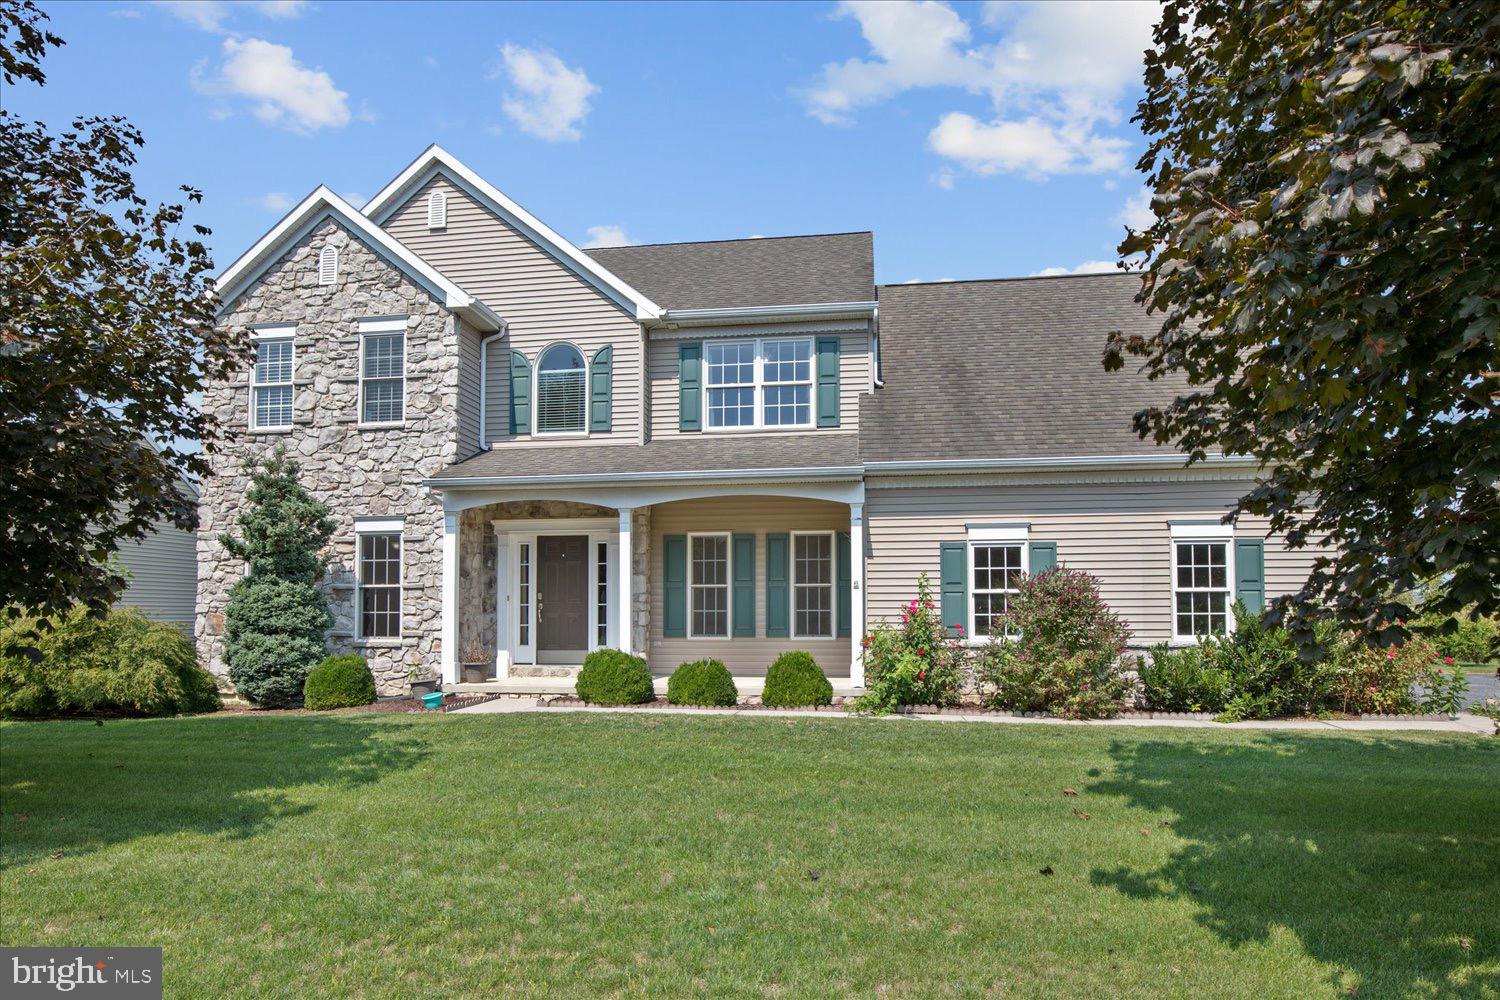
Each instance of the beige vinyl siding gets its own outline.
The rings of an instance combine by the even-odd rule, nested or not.
[[[806,649],[830,678],[848,679],[851,644],[850,637],[827,639],[766,638],[765,634],[765,537],[767,533],[800,531],[849,531],[849,507],[826,501],[793,498],[752,496],[713,498],[659,504],[651,507],[650,636],[649,663],[654,674],[668,675],[680,664],[708,656],[722,660],[734,675],[761,676],[780,653],[793,649]],[[664,613],[663,537],[700,532],[752,533],[756,534],[756,637],[719,639],[665,638],[662,633]]]
[[[517,230],[439,175],[413,193],[383,225],[390,233],[465,290],[479,298],[509,324],[508,334],[491,342],[489,356],[491,380],[486,387],[487,423],[492,443],[513,440],[509,432],[509,353],[519,349],[534,365],[545,346],[562,340],[576,345],[589,363],[601,346],[612,345],[612,432],[591,434],[588,440],[634,439],[639,435],[641,362],[640,327],[631,315]],[[427,229],[427,194],[439,187],[447,194],[447,226],[442,230]]]
[[[197,562],[196,534],[164,522],[142,540],[122,543],[117,551],[117,558],[128,575],[128,584],[117,605],[137,608],[151,619],[192,627],[196,616]]]
[[[939,543],[966,540],[968,523],[1030,522],[1030,541],[1056,541],[1058,562],[1098,576],[1103,598],[1130,623],[1135,647],[1171,639],[1172,588],[1170,519],[1214,519],[1227,511],[1235,499],[1249,487],[1248,481],[1202,480],[1182,482],[978,486],[926,488],[868,486],[866,498],[867,554],[867,613],[871,622],[883,617],[897,619],[900,604],[914,596],[917,576],[926,571],[936,592],[939,581]],[[1297,590],[1305,579],[1318,552],[1312,548],[1290,551],[1281,537],[1266,537],[1265,520],[1245,518],[1236,526],[1236,537],[1265,537],[1265,579],[1268,599]]]
[[[459,362],[458,411],[458,456],[460,460],[473,454],[481,449],[480,433],[481,365],[480,359],[482,336],[478,331],[464,324],[455,317],[453,322],[458,325]]]
[[[654,339],[648,343],[648,377],[650,381],[650,433],[653,438],[679,434],[679,344],[686,341],[735,339],[736,333],[730,329],[705,331],[701,337]],[[870,335],[865,331],[840,331],[840,428],[823,428],[822,432],[858,430],[859,395],[869,391],[871,374]],[[809,328],[788,327],[782,332],[757,334],[762,337],[820,336],[820,331]]]

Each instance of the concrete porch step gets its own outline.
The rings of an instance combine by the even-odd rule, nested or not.
[[[513,677],[544,678],[576,678],[582,665],[516,664],[511,666],[509,673]]]

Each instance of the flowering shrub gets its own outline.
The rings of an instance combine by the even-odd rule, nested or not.
[[[1017,711],[1046,711],[1063,718],[1099,718],[1117,715],[1130,688],[1119,663],[1129,641],[1129,629],[1099,596],[1097,581],[1089,574],[1058,566],[1043,573],[1024,577],[999,624],[1011,639],[993,641],[982,651],[976,671],[986,706]]]
[[[899,624],[895,625],[883,620],[868,632],[863,640],[866,674],[866,691],[852,703],[853,710],[880,713],[892,712],[900,705],[950,705],[957,702],[962,689],[964,652],[962,642],[948,636],[932,598],[930,584],[925,573],[918,578],[917,598],[903,606]]]

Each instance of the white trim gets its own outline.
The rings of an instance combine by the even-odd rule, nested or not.
[[[616,560],[614,603],[615,647],[628,654],[634,654],[633,590],[634,578],[633,555],[633,507],[621,506],[617,508],[616,543]]]
[[[1251,457],[1211,455],[1189,467],[1186,456],[1177,453],[1164,454],[1087,456],[1056,456],[1003,459],[968,459],[865,462],[863,468],[866,475],[897,475],[919,473],[931,475],[973,473],[982,471],[1127,468],[1186,469],[1205,466],[1214,467],[1258,468],[1261,463]]]
[[[974,585],[976,569],[975,550],[979,547],[1014,547],[1020,549],[1020,573],[1029,573],[1029,546],[1026,535],[989,538],[976,538],[971,531],[967,545],[966,579],[967,609],[965,642],[969,645],[985,645],[997,638],[1004,640],[1007,636],[980,635],[976,628],[976,597],[979,592]],[[1017,593],[1014,589],[993,590],[988,588],[982,592],[988,594],[1003,593]]]
[[[792,304],[746,307],[726,307],[683,309],[667,309],[657,322],[669,329],[679,326],[698,324],[707,325],[738,321],[752,322],[756,321],[777,320],[784,322],[840,318],[874,318],[878,304],[874,301]]]
[[[356,518],[354,524],[355,541],[353,607],[353,639],[361,643],[399,645],[404,637],[405,618],[404,611],[404,567],[407,544],[404,532],[404,518]],[[398,549],[398,572],[396,584],[370,585],[376,589],[388,590],[394,588],[396,592],[397,630],[395,635],[370,637],[364,634],[362,606],[362,591],[366,586],[362,580],[363,539],[375,535],[395,535]]]
[[[218,312],[222,316],[280,256],[283,249],[303,238],[328,219],[334,219],[347,227],[366,244],[407,275],[447,308],[459,312],[480,330],[502,329],[503,323],[490,309],[427,263],[325,186],[320,185],[222,273],[215,283],[215,290],[219,297]]]
[[[1229,534],[1178,532],[1179,523],[1185,528],[1192,526],[1192,522],[1174,522],[1171,526],[1173,530],[1170,544],[1170,585],[1171,645],[1196,645],[1202,637],[1196,634],[1183,634],[1178,631],[1177,609],[1178,583],[1178,546],[1184,544],[1222,545],[1225,550],[1225,588],[1184,588],[1188,592],[1218,592],[1222,590],[1225,594],[1225,635],[1233,634],[1235,626],[1233,608],[1235,597],[1235,547],[1233,543],[1232,526],[1219,525],[1215,522],[1197,522],[1200,532],[1221,527],[1229,529]]]
[[[704,341],[702,347],[700,389],[701,424],[703,433],[717,434],[768,431],[808,430],[816,427],[817,391],[817,360],[816,339],[810,336],[794,335],[751,339],[737,338]],[[764,401],[766,389],[771,386],[800,386],[804,381],[767,383],[765,374],[767,345],[805,342],[808,346],[808,419],[805,423],[770,424],[764,423]],[[751,383],[728,383],[721,385],[710,385],[708,373],[710,365],[708,355],[710,348],[740,346],[754,344],[753,373]],[[713,426],[710,419],[709,393],[713,389],[747,388],[752,390],[752,420],[751,424]]]
[[[366,204],[363,214],[377,225],[384,223],[402,204],[407,193],[418,189],[440,172],[455,186],[535,242],[551,255],[621,305],[628,307],[637,320],[654,319],[662,315],[663,309],[543,223],[441,147],[434,144],[422,153]]]
[[[1029,538],[1030,526],[1029,521],[1011,524],[967,524],[967,539],[972,543],[1026,542]]]
[[[661,472],[635,472],[541,476],[487,476],[424,480],[422,485],[435,490],[481,486],[504,487],[544,487],[564,485],[590,485],[623,483],[690,484],[711,481],[796,482],[859,482],[861,469],[857,466],[838,467],[747,470],[704,470]]]
[[[530,433],[533,438],[551,440],[561,438],[585,438],[589,436],[590,413],[591,367],[587,354],[573,342],[564,340],[547,343],[539,350],[535,361],[527,360],[531,370],[531,424]],[[544,431],[539,430],[541,362],[544,356],[553,349],[566,346],[577,352],[582,362],[582,369],[584,377],[582,426],[580,430]]]
[[[733,636],[733,533],[726,531],[687,532],[686,617],[685,638],[715,641],[729,641]],[[695,632],[693,619],[694,615],[693,591],[696,585],[707,589],[720,587],[715,584],[694,584],[694,570],[693,541],[697,538],[724,538],[725,550],[724,603],[725,630],[723,635],[700,635]]]
[[[789,572],[788,585],[791,591],[789,598],[789,638],[817,641],[837,640],[837,622],[840,598],[837,575],[837,533],[831,530],[790,531]],[[830,632],[826,635],[802,634],[796,628],[797,606],[796,539],[800,536],[825,536],[829,542],[829,582],[827,586],[830,597]],[[801,584],[801,586],[824,586],[811,584]]]
[[[404,317],[398,319],[360,320],[358,326],[359,341],[357,362],[358,366],[357,418],[356,425],[359,429],[391,429],[405,426],[407,409],[407,342],[406,333],[407,321]],[[366,383],[373,379],[365,373],[366,342],[370,336],[388,337],[399,333],[401,340],[401,419],[374,421],[366,419],[365,406]],[[376,376],[373,381],[392,381],[395,376]]]
[[[251,331],[251,339],[256,348],[256,357],[252,361],[249,374],[249,385],[247,427],[253,432],[285,432],[293,429],[295,422],[296,389],[295,384],[297,355],[296,336],[296,325],[258,328]],[[261,383],[257,381],[259,347],[263,344],[272,344],[286,342],[290,349],[290,363],[288,377],[285,381]],[[288,387],[291,392],[291,404],[287,422],[261,425],[256,417],[256,395],[258,389]]]
[[[863,638],[865,631],[865,609],[864,520],[863,503],[849,503],[850,514],[851,598],[851,652],[850,683],[853,688],[864,688]]]
[[[1217,541],[1234,538],[1234,524],[1225,524],[1217,519],[1209,520],[1186,520],[1170,519],[1169,523],[1171,535],[1174,541],[1183,540]]]

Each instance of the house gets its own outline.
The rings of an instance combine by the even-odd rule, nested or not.
[[[749,693],[780,651],[808,649],[841,691],[863,687],[860,638],[870,620],[896,616],[926,572],[952,629],[984,642],[1020,576],[1061,562],[1093,573],[1142,646],[1225,630],[1236,596],[1254,606],[1302,584],[1314,555],[1289,549],[1257,520],[1219,521],[1257,474],[1249,461],[1220,457],[1195,465],[1134,435],[1130,416],[1178,387],[1100,365],[1107,330],[1150,330],[1133,277],[1120,274],[875,286],[870,232],[580,250],[443,149],[430,147],[360,210],[320,186],[221,275],[222,324],[254,343],[255,364],[204,396],[228,432],[201,497],[198,610],[199,649],[222,675],[222,607],[242,567],[216,540],[232,522],[246,487],[243,459],[283,443],[338,520],[329,590],[337,621],[330,646],[366,654],[384,692],[402,691],[411,667],[436,666],[448,683],[520,690],[564,689],[588,650],[614,646],[645,656],[657,677],[699,656],[722,659]]]
[[[197,541],[194,531],[180,527],[170,519],[160,519],[142,538],[123,541],[116,547],[114,558],[126,576],[126,585],[115,606],[134,608],[151,620],[177,625],[190,633],[196,619],[197,565]],[[192,504],[197,502],[200,490],[187,476],[179,476],[177,491]]]

